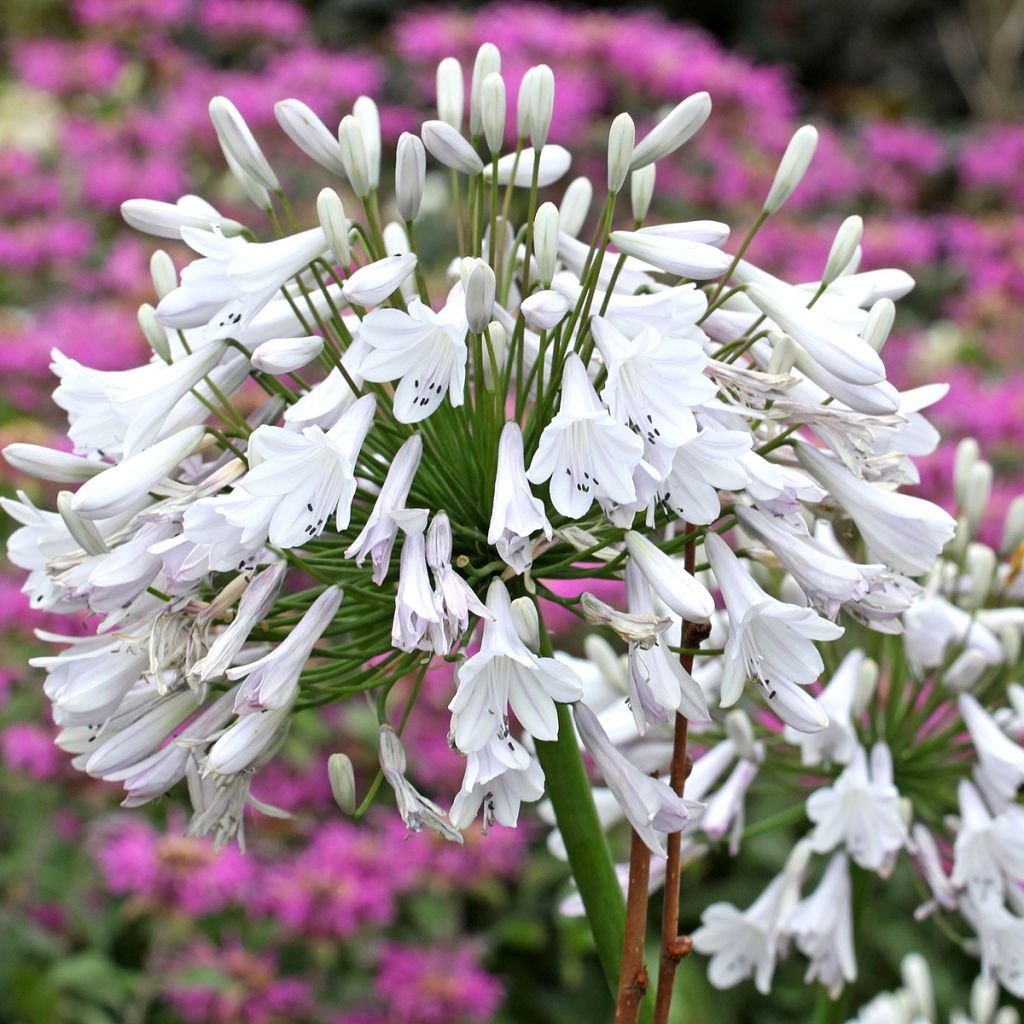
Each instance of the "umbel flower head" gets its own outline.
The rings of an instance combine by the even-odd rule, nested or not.
[[[637,144],[632,120],[622,114],[611,132],[607,185],[590,245],[579,240],[596,187],[581,178],[563,188],[572,153],[547,141],[557,92],[550,67],[529,69],[514,110],[495,47],[485,46],[465,108],[458,63],[445,61],[437,118],[407,126],[393,161],[382,149],[376,106],[363,96],[335,133],[299,101],[283,96],[276,113],[287,138],[342,185],[294,203],[237,109],[223,96],[210,103],[213,128],[232,172],[257,207],[250,225],[228,219],[194,196],[176,207],[132,200],[123,211],[132,227],[184,241],[195,255],[145,318],[153,355],[141,368],[95,371],[53,351],[57,402],[68,413],[70,455],[19,443],[6,450],[12,466],[69,487],[51,512],[20,496],[3,504],[17,524],[9,547],[36,608],[93,613],[95,639],[52,637],[63,649],[39,660],[63,745],[86,770],[124,783],[133,806],[185,780],[196,808],[192,829],[225,840],[239,832],[252,774],[276,754],[295,714],[377,690],[385,773],[406,823],[454,838],[481,813],[485,824],[515,825],[521,803],[540,799],[554,748],[576,752],[573,716],[623,814],[660,855],[664,834],[698,828],[703,804],[686,800],[616,749],[682,714],[709,730],[721,726],[724,708],[757,701],[800,736],[826,729],[830,718],[815,696],[824,646],[838,641],[849,618],[891,634],[923,576],[953,534],[953,521],[940,509],[896,491],[912,475],[881,356],[851,325],[865,325],[879,287],[859,287],[852,262],[812,288],[793,287],[733,255],[728,226],[718,221],[648,224],[657,162],[671,159],[712,115],[707,92],[686,98]],[[453,663],[451,744],[466,758],[465,782],[448,815],[418,791],[386,698],[396,681],[425,673],[435,657]],[[557,602],[616,642],[635,706],[584,704],[585,678],[560,657],[540,599]],[[414,236],[426,179],[459,183],[447,196],[451,247],[436,265],[425,265]],[[766,753],[728,741],[742,765],[715,811],[741,822],[743,797]],[[809,128],[786,161],[758,224],[785,204],[809,162]],[[792,574],[784,601],[759,583],[746,536],[753,533]],[[609,600],[564,598],[559,583],[584,577],[604,583]],[[723,665],[683,666],[709,632],[722,637]],[[627,183],[641,221],[618,231]],[[502,153],[507,115],[518,126],[515,149]],[[563,784],[564,772],[548,772],[548,790]],[[1009,775],[987,766],[993,788]]]

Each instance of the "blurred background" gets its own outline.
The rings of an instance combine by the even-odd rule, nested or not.
[[[557,74],[554,140],[573,150],[576,173],[602,175],[609,118],[625,108],[645,131],[661,109],[698,90],[711,91],[716,110],[700,137],[658,168],[657,218],[722,218],[742,237],[757,212],[789,135],[806,119],[822,132],[816,163],[785,211],[759,235],[749,258],[793,280],[817,280],[836,227],[849,212],[865,215],[864,269],[900,265],[918,279],[885,353],[899,387],[945,379],[953,390],[931,413],[946,441],[921,467],[921,491],[949,506],[953,450],[958,439],[973,434],[998,470],[993,525],[1022,484],[1024,242],[1023,3],[1012,0],[745,0],[638,6],[512,4],[405,7],[364,0],[4,0],[0,42],[0,439],[59,443],[63,422],[49,400],[51,347],[94,367],[124,369],[147,358],[135,320],[139,304],[153,299],[147,263],[156,245],[120,223],[119,204],[136,196],[170,200],[193,190],[263,232],[266,227],[225,170],[205,111],[211,95],[228,95],[245,115],[294,200],[307,210],[326,176],[292,147],[274,121],[273,102],[296,96],[334,125],[363,92],[378,98],[387,143],[431,115],[435,62],[455,54],[467,69],[480,42],[498,43],[511,96],[527,66],[544,60]],[[375,772],[374,719],[362,705],[300,717],[281,760],[261,774],[254,792],[294,817],[250,821],[246,855],[182,837],[185,814],[172,798],[145,813],[118,810],[118,792],[71,772],[44,715],[32,630],[76,628],[29,612],[17,571],[5,565],[0,581],[0,1022],[15,1024],[276,1024],[446,1024],[601,1021],[603,994],[585,926],[553,913],[565,890],[566,869],[544,851],[544,828],[528,814],[517,832],[468,833],[464,849],[406,832],[388,807],[354,825],[332,803],[323,763],[334,749],[353,757],[363,789]],[[861,948],[861,980],[825,1020],[843,1020],[872,993],[896,983],[899,957],[913,946],[944,968],[936,977],[942,1004],[963,1003],[973,969],[939,932],[908,924],[917,899],[909,877],[889,887],[908,910]],[[799,965],[782,964],[770,1000],[745,986],[724,995],[710,992],[698,960],[685,962],[675,1022],[811,1020]],[[777,831],[751,838],[738,862],[716,849],[684,877],[687,925],[716,898],[747,905],[786,853],[791,839]],[[406,732],[414,779],[447,804],[463,769],[444,743],[451,678],[438,671]],[[417,230],[425,253],[445,250],[449,225],[428,210]],[[3,492],[24,488],[42,505],[54,497],[0,465]],[[770,784],[748,816],[756,822],[778,806]],[[180,268],[186,251],[167,245]]]

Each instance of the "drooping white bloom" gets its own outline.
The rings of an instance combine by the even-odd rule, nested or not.
[[[377,306],[390,297],[413,272],[417,264],[416,254],[407,253],[388,256],[359,268],[346,279],[342,288],[342,292],[346,299],[353,304],[366,307]]]
[[[1024,919],[1012,913],[1000,904],[976,909],[970,901],[962,901],[961,909],[967,919],[974,927],[980,941],[983,973],[995,978],[1003,988],[1018,998],[1024,998]]]
[[[275,500],[269,524],[269,539],[275,546],[289,548],[299,546],[321,533],[332,514],[338,531],[347,529],[356,488],[354,467],[360,449],[372,422],[377,400],[366,394],[347,410],[327,433],[317,426],[306,427],[299,433],[278,427],[262,426],[252,433],[249,445],[250,470],[239,485],[248,495]]]
[[[510,421],[504,425],[499,443],[497,467],[490,523],[487,541],[496,547],[502,559],[520,575],[532,565],[532,546],[529,536],[540,530],[549,542],[554,534],[545,513],[543,502],[532,494],[525,471],[522,431],[516,422]]]
[[[801,688],[815,681],[823,670],[823,663],[813,641],[836,640],[845,631],[809,609],[787,604],[765,593],[742,566],[734,553],[718,535],[710,532],[705,538],[705,548],[724,599],[729,623],[729,634],[725,650],[720,705],[730,706],[738,701],[747,678],[754,678],[759,682],[770,707],[787,724],[803,732],[819,731],[828,725],[828,718],[814,699]]]
[[[213,744],[202,763],[204,774],[208,776],[234,776],[245,772],[274,750],[283,739],[290,725],[293,700],[281,706],[266,709],[258,713],[240,715]],[[193,793],[193,806],[198,810]]]
[[[572,519],[579,519],[589,510],[595,498],[627,505],[637,500],[632,475],[643,455],[643,441],[627,427],[616,422],[601,404],[579,357],[571,353],[565,363],[559,412],[545,428],[526,476],[534,484],[550,480],[551,501],[560,513]]]
[[[1014,742],[1001,730],[996,722],[971,694],[961,694],[957,700],[958,708],[969,731],[979,762],[976,770],[976,780],[994,807],[998,809],[1014,800],[1021,785],[1024,781],[1024,748]]]
[[[752,449],[752,436],[744,431],[705,428],[683,441],[673,453],[665,478],[658,491],[658,498],[682,519],[693,524],[704,525],[713,522],[721,512],[719,489],[734,491],[745,488],[751,479],[742,459]]]
[[[273,339],[261,343],[253,351],[250,361],[255,368],[271,374],[285,374],[293,372],[305,366],[317,357],[323,350],[323,339],[316,335],[304,337]]]
[[[1019,839],[1024,833],[1024,809],[1010,803],[994,816],[990,813],[977,789],[969,781],[963,780],[958,785],[960,824],[954,845],[953,884],[966,890],[973,904],[980,909],[996,904],[1003,904],[1008,885],[1018,885],[1024,882],[1024,854]]]
[[[591,323],[593,336],[607,369],[607,382],[600,395],[614,418],[635,427],[645,441],[646,459],[653,462],[652,450],[675,449],[696,432],[696,423],[692,409],[715,397],[715,385],[703,373],[708,360],[697,342],[687,337],[664,335],[653,327],[646,327],[630,339],[610,321],[602,317],[594,317]]]
[[[285,639],[266,655],[254,661],[230,669],[225,673],[230,680],[244,679],[235,700],[235,711],[243,715],[269,710],[286,708],[293,703],[298,691],[298,679],[317,641],[330,624],[342,601],[343,593],[336,585],[325,589],[310,606]]]
[[[705,697],[699,685],[680,663],[679,658],[666,647],[662,637],[653,634],[649,643],[631,642],[629,652],[630,706],[640,735],[645,735],[648,722],[668,722],[677,711],[692,722],[705,723],[710,721]],[[626,570],[627,603],[632,616],[653,617],[654,608],[648,583],[637,561],[631,557]]]
[[[640,259],[667,273],[696,280],[708,280],[721,276],[731,265],[732,257],[716,247],[706,243],[670,238],[641,229],[636,231],[612,231],[610,241],[623,253]]]
[[[580,679],[572,669],[553,658],[538,657],[529,650],[516,632],[510,598],[504,583],[495,577],[488,590],[486,605],[493,618],[485,622],[480,650],[459,667],[458,690],[448,707],[456,717],[454,736],[457,747],[466,754],[481,750],[493,736],[508,737],[507,708],[511,708],[527,733],[540,740],[554,740],[559,732],[555,702],[578,701],[582,695]]]
[[[371,347],[357,367],[362,376],[371,381],[389,381],[401,378],[394,395],[394,413],[399,422],[416,423],[430,416],[448,394],[452,407],[463,405],[468,350],[465,341],[468,328],[464,303],[457,291],[453,291],[443,309],[436,313],[417,299],[410,300],[407,313],[396,309],[378,309],[368,314],[361,324],[359,336]]]
[[[469,753],[462,786],[451,807],[448,820],[458,829],[468,828],[483,808],[483,831],[496,824],[511,828],[516,826],[521,803],[538,801],[543,794],[545,778],[539,763],[515,740],[510,737],[493,736],[480,750]]]
[[[665,781],[650,777],[630,762],[613,744],[594,713],[584,702],[580,701],[574,705],[574,718],[585,748],[589,752],[625,816],[651,852],[663,857],[667,855],[663,839],[664,834],[679,832],[696,813],[703,809],[703,805],[677,795]]]
[[[206,429],[202,426],[194,426],[177,432],[98,474],[85,482],[72,499],[71,506],[76,514],[87,520],[104,520],[127,511],[140,503],[152,487],[173,473],[184,459],[193,453],[203,441]]]
[[[362,565],[368,554],[372,560],[374,582],[380,585],[386,576],[399,526],[395,515],[405,509],[409,493],[422,456],[422,437],[415,433],[402,444],[392,461],[374,506],[361,532],[345,552],[346,558],[355,558],[357,565]]]
[[[643,576],[665,604],[680,617],[690,622],[706,622],[714,610],[714,600],[705,588],[677,561],[666,554],[645,536],[634,531],[628,531],[624,538],[631,560],[635,561]]]
[[[460,832],[453,828],[441,808],[417,791],[406,777],[407,760],[404,748],[399,737],[391,727],[385,724],[379,729],[379,757],[382,774],[394,792],[400,816],[408,829],[417,833],[425,827],[450,841],[462,844],[463,838]]]
[[[426,526],[427,514],[425,510],[417,509],[396,513],[395,518],[406,533],[401,552],[397,595],[395,599],[392,632],[392,646],[407,652],[418,649],[428,650],[434,646],[430,633],[440,629],[440,613],[431,587],[426,560],[426,545],[424,533]],[[448,653],[445,649],[437,653]]]
[[[786,921],[786,932],[794,937],[797,947],[810,961],[804,980],[807,984],[818,980],[824,985],[832,999],[837,999],[845,983],[853,984],[857,976],[856,958],[853,939],[852,895],[848,861],[845,854],[837,853],[831,860],[816,890],[795,907]]]
[[[446,513],[440,512],[433,517],[426,538],[426,562],[432,573],[435,583],[434,601],[439,614],[439,629],[434,630],[433,642],[435,650],[442,655],[449,653],[468,626],[470,613],[487,620],[491,617],[487,608],[468,584],[452,567],[452,534],[450,521]]]
[[[831,787],[824,787],[811,794],[806,803],[807,816],[816,824],[810,838],[815,852],[826,853],[842,843],[855,862],[862,867],[885,876],[891,871],[896,855],[907,841],[907,828],[901,813],[899,792],[893,782],[892,756],[887,745],[880,741],[871,749],[870,766],[865,751],[859,746],[850,762]]]
[[[700,829],[711,839],[716,841],[729,832],[729,848],[731,855],[736,856],[739,850],[745,823],[745,800],[748,789],[759,773],[760,762],[763,758],[763,745],[759,761],[743,757],[739,759],[727,779],[707,800],[707,807],[699,822]]]
[[[772,880],[753,904],[743,912],[725,902],[714,903],[703,912],[700,926],[692,935],[695,951],[712,957],[708,967],[708,979],[715,988],[727,989],[752,976],[758,991],[767,996],[770,989],[778,955],[784,936],[784,925],[798,899],[806,858],[802,844],[798,844],[784,870]]]
[[[858,746],[853,721],[853,710],[865,657],[863,650],[857,649],[848,653],[840,663],[822,692],[815,700],[828,717],[828,725],[818,732],[808,733],[786,726],[784,732],[787,741],[800,747],[802,764],[809,767],[825,763],[848,764],[855,754]]]
[[[804,443],[797,443],[797,456],[809,473],[833,495],[861,532],[870,553],[897,571],[917,576],[927,572],[942,549],[955,533],[956,524],[950,515],[936,505],[923,499],[889,490],[857,478],[837,460]]]

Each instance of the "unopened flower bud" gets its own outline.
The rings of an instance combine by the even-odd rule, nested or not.
[[[971,536],[976,535],[985,514],[990,496],[993,480],[993,471],[990,463],[980,460],[972,466],[969,474],[963,509]]]
[[[591,205],[593,194],[593,186],[588,178],[582,176],[573,180],[569,185],[566,190],[559,208],[559,225],[560,231],[572,237],[577,237],[585,222]]]
[[[248,126],[233,103],[225,97],[219,96],[210,101],[209,113],[220,144],[226,155],[230,156],[242,171],[266,189],[275,192],[280,190],[279,180],[266,159]]]
[[[140,328],[147,342],[158,357],[167,363],[171,363],[171,352],[166,328],[158,321],[155,308],[150,303],[143,303],[138,310],[137,317]]]
[[[296,99],[286,99],[275,104],[274,110],[278,123],[292,142],[318,164],[339,177],[346,176],[338,139],[306,104]]]
[[[632,159],[632,167],[634,171],[653,163],[672,153],[696,134],[709,117],[712,107],[711,98],[707,92],[700,92],[685,99],[655,126],[635,148]]]
[[[367,146],[361,123],[357,117],[351,114],[344,116],[338,130],[342,161],[349,181],[357,196],[362,199],[367,199],[371,191],[371,180]]]
[[[339,808],[346,814],[352,815],[357,807],[355,776],[352,762],[348,756],[342,753],[333,753],[328,759],[328,773],[332,795]]]
[[[989,1024],[998,1007],[1000,993],[999,984],[994,977],[983,972],[974,981],[971,988],[969,1008],[972,1021],[978,1024]]]
[[[461,130],[464,107],[464,81],[462,69],[458,59],[448,56],[439,63],[436,74],[436,86],[438,118],[457,130]]]
[[[337,263],[346,268],[351,265],[352,259],[348,235],[348,223],[341,198],[335,190],[329,187],[322,189],[317,198],[317,211],[321,228]]]
[[[629,171],[635,139],[635,124],[628,113],[621,113],[613,120],[609,133],[607,165],[608,169],[608,189],[611,194],[617,194],[621,189]]]
[[[872,305],[866,322],[861,332],[861,336],[876,352],[880,352],[888,338],[894,323],[896,310],[894,302],[890,298],[884,297],[879,299]]]
[[[860,244],[863,233],[863,221],[860,216],[854,215],[845,219],[839,227],[829,253],[822,277],[822,284],[827,286],[842,274],[854,257]]]
[[[966,504],[968,489],[970,485],[970,474],[980,455],[980,448],[977,441],[972,437],[965,437],[958,443],[955,454],[953,477],[955,499],[958,506],[962,508]]]
[[[642,223],[647,216],[654,192],[656,177],[656,168],[654,162],[632,171],[630,183],[631,187],[631,204],[634,221],[638,224]]]
[[[786,202],[804,177],[814,155],[818,140],[818,132],[813,126],[805,125],[796,132],[790,141],[780,163],[763,208],[764,214],[773,214]]]
[[[967,604],[970,608],[979,608],[983,606],[994,583],[998,562],[995,551],[986,544],[973,543],[968,546],[966,554],[966,564],[970,585]]]
[[[1002,541],[1000,549],[1001,553],[1005,555],[1012,553],[1024,543],[1024,495],[1015,497],[1009,507],[1005,518]]]
[[[496,288],[496,278],[493,270],[482,258],[465,262],[469,264],[468,270],[464,270],[464,285],[466,314],[470,329],[474,333],[480,334],[487,329],[492,317]]]
[[[1009,665],[1016,665],[1021,655],[1022,645],[1022,638],[1020,630],[1012,625],[1006,625],[999,633],[1000,642],[1003,649],[1005,663]]]
[[[176,269],[170,256],[165,250],[159,249],[152,254],[149,267],[152,281],[158,300],[163,298],[178,286],[178,279]]]
[[[795,341],[790,335],[773,331],[770,337],[773,347],[772,354],[768,368],[769,374],[788,375],[792,369],[797,357],[797,349]]]
[[[504,138],[506,115],[506,94],[504,81],[499,73],[493,72],[485,78],[482,86],[481,113],[484,135],[488,149],[493,156],[500,153]]]
[[[226,163],[233,176],[249,200],[260,209],[267,211],[271,210],[272,204],[268,190],[258,181],[247,173],[230,151],[222,150]]]
[[[533,240],[534,255],[540,280],[545,286],[549,286],[554,275],[557,258],[559,229],[559,211],[552,202],[545,202],[537,211],[534,221]]]
[[[546,143],[553,113],[554,93],[554,76],[549,66],[542,64],[529,69],[523,79],[519,94],[518,125],[520,138],[529,137],[534,148],[540,150]]]
[[[475,59],[471,82],[470,107],[470,137],[476,139],[484,131],[483,112],[483,83],[491,73],[501,73],[501,56],[496,46],[486,41],[479,47]]]
[[[22,442],[15,442],[5,447],[2,451],[5,461],[15,470],[42,480],[66,483],[80,483],[93,477],[107,469],[109,464],[34,444]]]
[[[253,351],[250,360],[252,366],[258,370],[271,374],[284,374],[293,372],[305,366],[319,355],[323,349],[323,339],[315,335],[304,337],[272,339],[258,345]]]
[[[417,137],[407,132],[403,132],[398,141],[396,158],[395,187],[396,202],[400,217],[407,222],[415,220],[419,213],[425,185],[425,174],[426,170],[425,151],[422,141]]]
[[[71,491],[60,491],[57,498],[57,510],[64,522],[71,536],[87,554],[95,556],[104,554],[109,550],[95,524],[78,516],[70,505],[74,497]]]
[[[428,528],[426,536],[426,560],[428,565],[432,570],[436,571],[450,564],[452,553],[452,534],[450,520],[446,513],[438,512],[433,517]]]
[[[368,174],[368,182],[371,189],[375,189],[379,186],[381,155],[381,133],[379,112],[375,102],[369,96],[359,96],[353,106],[353,113],[361,128]]]
[[[877,662],[869,658],[864,658],[859,667],[851,711],[854,718],[858,718],[867,710],[874,698],[879,677],[879,668]]]
[[[493,320],[488,326],[485,335],[485,341],[494,357],[494,364],[500,374],[503,370],[507,354],[507,334],[501,323]],[[489,389],[493,389],[496,385],[492,368],[491,358],[486,358],[483,366],[485,386]]]
[[[447,167],[470,176],[480,174],[483,169],[483,163],[471,144],[459,132],[444,121],[432,120],[423,123],[421,130],[421,138],[426,148],[434,158]]]
[[[405,254],[388,256],[358,269],[346,280],[342,288],[343,295],[349,302],[366,307],[378,305],[395,292],[406,278],[414,271],[417,261],[415,254]]]
[[[559,292],[552,290],[542,290],[534,293],[523,300],[520,307],[527,324],[534,330],[539,331],[550,330],[563,320],[569,310],[570,306],[568,298]]]
[[[985,655],[976,648],[968,648],[959,655],[948,668],[943,677],[943,682],[946,687],[956,692],[968,691],[975,686],[987,667],[987,661]]]
[[[909,1016],[920,1017],[927,1021],[934,1021],[936,1017],[935,1005],[931,977],[927,962],[920,954],[912,953],[904,957],[901,966],[902,983],[912,998],[914,1005]]]
[[[538,611],[536,605],[532,599],[527,597],[521,597],[511,601],[512,619],[517,635],[532,652],[538,653],[540,645],[540,631]]]

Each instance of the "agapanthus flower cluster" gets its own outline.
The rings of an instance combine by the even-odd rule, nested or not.
[[[437,67],[437,117],[402,135],[385,161],[377,104],[363,95],[333,132],[302,102],[284,97],[274,110],[283,133],[334,182],[316,196],[315,217],[292,203],[251,129],[228,97],[210,101],[211,122],[229,167],[271,231],[259,233],[192,194],[172,203],[135,199],[122,208],[133,228],[186,243],[195,257],[180,269],[161,251],[151,261],[157,302],[138,311],[153,358],[133,370],[94,370],[54,350],[55,402],[68,414],[70,452],[17,443],[4,450],[13,467],[65,485],[50,511],[22,496],[3,505],[19,525],[9,547],[36,608],[91,615],[95,636],[47,635],[60,649],[40,659],[62,747],[86,773],[124,786],[127,806],[143,805],[184,781],[193,805],[191,833],[241,841],[245,807],[276,813],[249,793],[253,775],[276,754],[296,713],[367,693],[375,695],[381,772],[409,829],[429,828],[458,843],[472,824],[515,826],[522,805],[544,796],[546,763],[579,733],[619,810],[653,853],[698,821],[725,834],[766,750],[737,734],[728,759],[740,759],[728,800],[701,802],[714,780],[681,792],[621,751],[680,716],[697,726],[741,721],[736,704],[752,705],[831,760],[849,708],[815,689],[830,649],[847,631],[896,636],[957,524],[937,506],[898,490],[918,480],[912,459],[938,443],[922,412],[944,393],[940,385],[898,393],[880,355],[911,277],[897,268],[860,272],[862,220],[844,220],[816,280],[788,284],[747,259],[758,231],[792,196],[813,158],[818,133],[806,125],[789,142],[754,227],[736,243],[719,220],[647,224],[659,164],[670,163],[713,113],[706,92],[685,97],[640,139],[628,113],[609,126],[606,181],[568,180],[573,155],[548,140],[557,89],[549,66],[531,67],[512,96],[495,46],[483,45],[468,76],[453,57]],[[819,853],[844,845],[865,869],[882,870],[908,839],[885,743],[845,745],[845,773],[809,806]],[[416,683],[403,707],[387,700],[398,679],[422,680],[435,658],[456,663],[449,742],[466,759],[463,785],[446,808],[421,795],[399,734],[415,711]],[[556,655],[540,601],[564,604],[624,652],[628,721],[611,731],[584,682],[595,664]],[[428,196],[441,192],[455,244],[436,267],[421,258],[415,227]],[[358,806],[352,769],[342,750],[329,761],[334,796],[347,811]],[[772,891],[767,935],[795,895],[793,866]],[[989,772],[1006,803],[1015,791],[1014,757],[1004,751]],[[772,591],[753,563],[785,568],[788,586]],[[707,925],[713,946],[733,925],[724,911]],[[595,581],[579,599],[559,596],[564,582]],[[877,807],[877,829],[847,808]],[[929,590],[942,602],[946,572]]]

